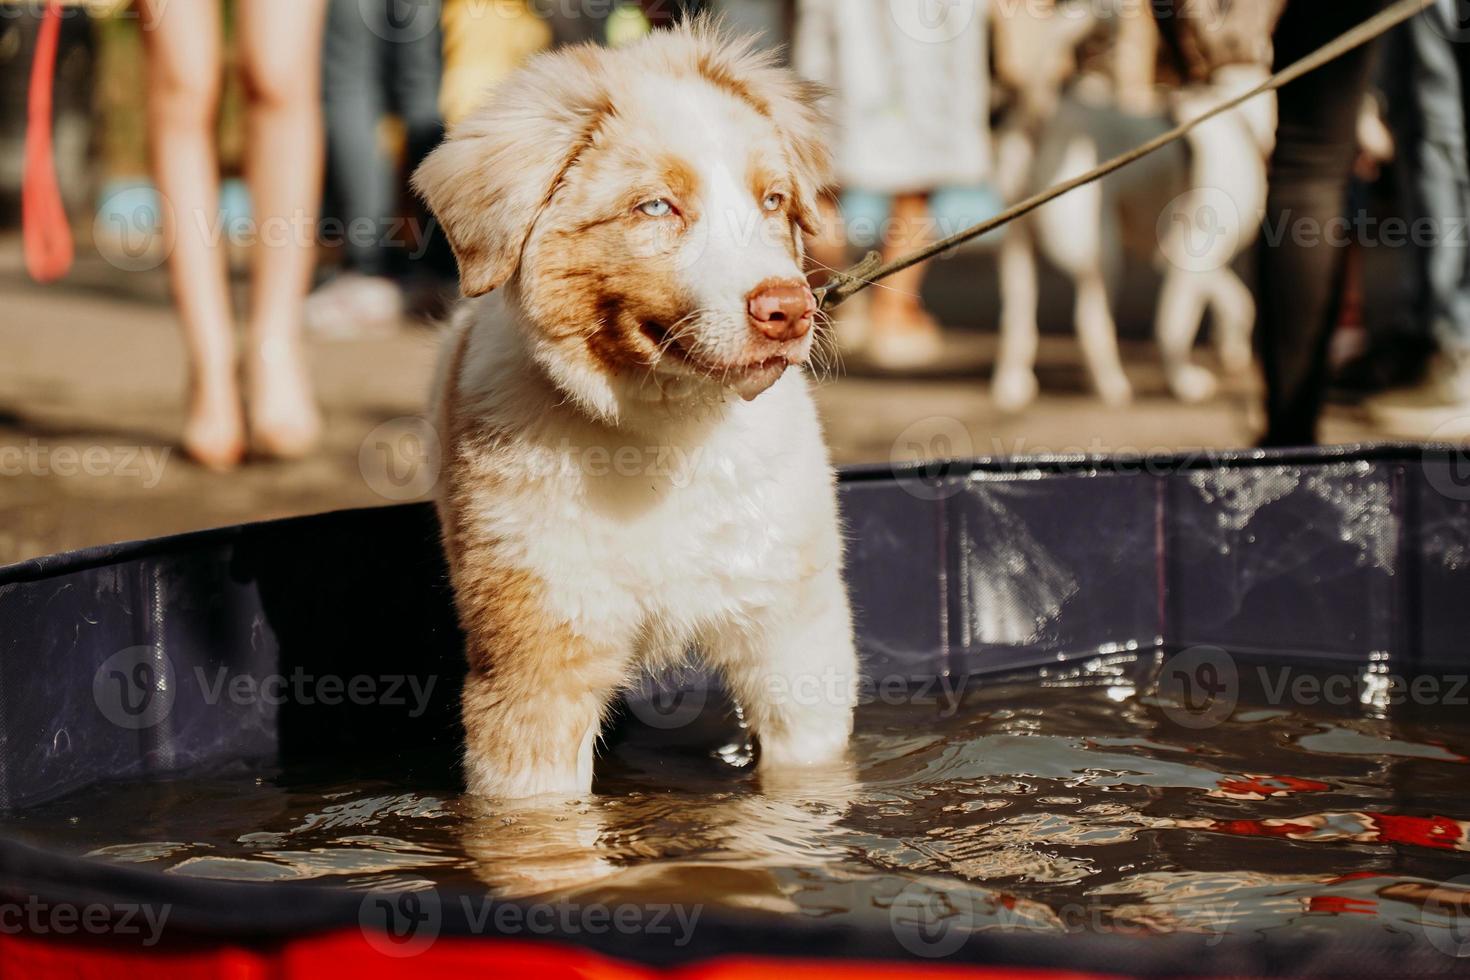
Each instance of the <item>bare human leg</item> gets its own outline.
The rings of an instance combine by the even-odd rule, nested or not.
[[[251,311],[248,325],[246,375],[252,447],[265,454],[292,459],[310,453],[320,438],[322,422],[315,400],[302,337],[303,309],[315,262],[315,228],[320,200],[324,147],[320,94],[321,54],[326,0],[255,0],[238,5],[238,30],[248,98],[249,135],[246,164],[258,229],[252,257]]]
[[[164,0],[142,0],[143,34],[148,55],[147,90],[150,155],[161,202],[174,301],[181,317],[191,381],[182,444],[192,458],[211,469],[227,470],[237,465],[244,455],[245,435],[237,377],[236,353],[224,252],[211,242],[211,231],[219,223],[218,166],[213,135],[222,66],[220,9],[217,3],[172,4]]]
[[[920,264],[893,275],[875,289],[871,299],[872,334],[869,345],[870,356],[880,364],[897,369],[921,366],[933,360],[939,354],[941,341],[938,325],[923,308],[919,294],[926,268]],[[893,199],[890,229],[884,240],[882,251],[886,262],[925,246],[930,241],[930,219],[927,195],[920,193],[896,194]]]

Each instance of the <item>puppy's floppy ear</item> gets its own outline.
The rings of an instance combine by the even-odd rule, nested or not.
[[[459,264],[462,293],[473,298],[499,287],[516,274],[526,242],[538,216],[610,108],[596,51],[584,46],[539,56],[495,88],[487,104],[454,128],[443,143],[424,160],[411,182],[443,227]]]

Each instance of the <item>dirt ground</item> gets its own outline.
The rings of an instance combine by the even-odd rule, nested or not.
[[[409,326],[387,338],[314,344],[315,371],[328,421],[324,448],[308,461],[256,463],[224,476],[196,468],[176,448],[184,386],[182,351],[161,272],[123,274],[97,258],[83,258],[64,284],[41,287],[25,279],[15,238],[0,241],[0,564],[89,545],[332,509],[379,505],[410,497],[430,485],[416,465],[419,430],[413,419],[424,401],[437,336],[431,326]],[[1132,451],[1250,446],[1256,434],[1257,381],[1237,378],[1210,403],[1186,407],[1166,396],[1152,346],[1138,340],[1124,345],[1138,397],[1130,407],[1107,410],[1088,393],[1075,346],[1067,336],[1047,336],[1041,354],[1042,401],[1022,415],[1004,416],[991,405],[986,390],[993,348],[994,296],[955,295],[969,275],[937,275],[945,320],[956,327],[946,373],[902,381],[863,373],[857,364],[818,391],[834,458],[840,463],[883,462],[926,456]],[[1324,429],[1328,442],[1354,442],[1373,435],[1349,417],[1332,417]]]

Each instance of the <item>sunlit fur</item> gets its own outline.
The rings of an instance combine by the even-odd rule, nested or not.
[[[540,57],[495,90],[482,110],[453,131],[414,178],[456,249],[465,295],[447,338],[434,400],[447,462],[438,505],[471,667],[464,698],[469,789],[498,797],[585,793],[590,787],[595,739],[616,691],[641,671],[681,660],[694,648],[725,677],[758,734],[763,767],[830,766],[842,758],[850,731],[855,665],[832,474],[802,366],[812,359],[817,330],[776,342],[751,327],[747,298],[768,283],[802,283],[801,235],[829,170],[811,90],[750,47],[701,22],[615,51],[579,46]],[[674,204],[668,215],[650,216],[640,205],[663,199]]]

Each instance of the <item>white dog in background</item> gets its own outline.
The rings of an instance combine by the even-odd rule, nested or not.
[[[1038,343],[1038,253],[1075,283],[1074,321],[1084,359],[1097,392],[1109,405],[1129,402],[1133,390],[1120,359],[1107,282],[1126,250],[1155,262],[1164,276],[1154,325],[1169,388],[1182,401],[1208,399],[1218,388],[1214,374],[1193,362],[1193,346],[1207,309],[1213,314],[1214,337],[1222,366],[1232,374],[1250,367],[1255,297],[1231,268],[1235,257],[1253,241],[1265,210],[1266,162],[1274,139],[1275,105],[1273,96],[1263,96],[1192,131],[1181,153],[1177,145],[1104,181],[1079,188],[1009,227],[1000,250],[1001,340],[991,392],[998,407],[1012,411],[1026,407],[1039,393],[1034,367]],[[1079,85],[1076,94],[1062,95],[1077,43],[1095,26],[1091,18],[1053,13],[1050,18],[1017,19],[1000,36],[1012,48],[997,56],[998,63],[1025,67],[1016,94],[1019,107],[998,138],[998,180],[1009,201],[1079,175],[1176,121],[1188,119],[1262,81],[1268,73],[1263,63],[1222,68],[1208,85],[1187,87],[1173,99],[1170,112],[1145,129],[1140,118],[1115,110],[1104,86]]]
[[[495,89],[487,106],[453,130],[414,178],[453,244],[466,296],[445,346],[435,398],[447,464],[438,506],[470,666],[462,700],[469,790],[503,798],[587,793],[592,783],[594,746],[610,702],[642,670],[681,662],[692,648],[723,676],[758,738],[763,774],[838,764],[849,740],[857,670],[842,564],[834,480],[803,367],[814,353],[816,305],[804,279],[802,238],[830,169],[811,89],[744,42],[730,42],[699,22],[613,51],[583,45],[540,56]]]

